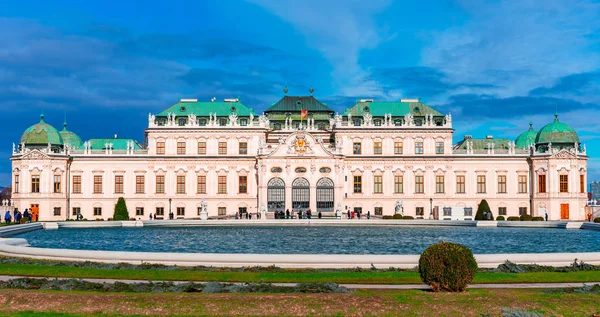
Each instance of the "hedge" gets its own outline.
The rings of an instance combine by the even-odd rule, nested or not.
[[[596,217],[594,220],[594,223],[600,223],[600,217]]]
[[[505,217],[503,216],[499,216],[495,219],[498,221],[504,221],[505,219]]]
[[[523,221],[532,221],[532,216],[527,214],[524,214],[520,216],[520,220]]]
[[[509,216],[507,219],[507,221],[519,221],[521,220],[520,217],[514,216]]]
[[[544,217],[538,216],[534,217],[530,220],[535,221],[544,221]]]

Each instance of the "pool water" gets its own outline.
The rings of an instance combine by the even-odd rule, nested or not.
[[[118,251],[174,252],[207,253],[330,254],[420,254],[427,246],[440,241],[446,241],[464,244],[478,254],[511,253],[586,252],[600,252],[600,232],[593,231],[540,228],[433,227],[380,226],[376,227],[314,226],[264,226],[248,227],[226,226],[211,226],[209,227],[154,227],[132,228],[86,228],[32,231],[15,237],[25,238],[34,247]]]

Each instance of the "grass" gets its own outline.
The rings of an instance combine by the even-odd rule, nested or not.
[[[404,271],[380,271],[376,270],[354,271],[331,271],[297,270],[278,270],[274,272],[255,272],[249,271],[213,270],[203,271],[180,268],[173,270],[147,270],[87,268],[60,266],[48,266],[32,264],[20,264],[0,263],[0,273],[6,275],[80,278],[135,279],[157,281],[161,280],[172,281],[209,281],[232,282],[281,282],[298,283],[321,282],[333,282],[343,284],[422,284],[418,272]],[[600,271],[577,271],[575,272],[542,272],[518,273],[478,272],[475,276],[473,283],[484,284],[497,283],[501,284],[512,283],[544,283],[579,282],[600,282]]]
[[[507,307],[540,312],[547,316],[591,316],[600,311],[600,294],[556,294],[538,289],[478,289],[460,293],[436,293],[414,290],[363,290],[350,294],[176,294],[169,293],[119,294],[84,292],[0,290],[0,316],[44,316],[62,316],[67,317],[90,316],[210,316],[214,315],[261,316],[449,316],[477,316],[488,313],[494,316],[500,316],[502,307]]]

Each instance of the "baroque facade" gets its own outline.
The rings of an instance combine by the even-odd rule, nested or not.
[[[39,208],[41,220],[64,220],[79,215],[86,219],[111,218],[118,197],[124,197],[132,217],[147,219],[150,213],[166,220],[171,211],[175,218],[199,218],[204,206],[209,218],[232,217],[237,213],[261,213],[272,219],[274,211],[312,211],[313,215],[333,216],[349,210],[369,213],[375,217],[399,213],[425,219],[472,219],[481,200],[486,199],[494,216],[517,216],[524,214],[559,219],[581,220],[585,218],[587,155],[575,131],[556,118],[537,132],[532,126],[513,141],[489,137],[478,139],[467,136],[457,143],[453,143],[452,117],[441,113],[416,99],[383,102],[361,100],[340,115],[313,97],[308,96],[285,96],[259,115],[236,99],[202,102],[195,99],[184,99],[158,114],[149,114],[143,145],[132,139],[111,138],[83,141],[65,127],[59,131],[42,120],[25,131],[18,145],[12,147],[13,205],[21,210],[35,206]]]

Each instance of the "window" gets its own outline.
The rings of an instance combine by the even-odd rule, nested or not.
[[[538,192],[541,193],[545,193],[546,191],[546,175],[538,175]]]
[[[226,207],[218,207],[218,216],[226,216]]]
[[[419,142],[415,142],[415,154],[423,154],[423,142],[421,141]]]
[[[500,215],[505,216],[507,213],[507,208],[505,207],[499,207],[498,210],[498,215]]]
[[[178,175],[176,179],[177,182],[176,187],[176,193],[179,194],[185,194],[185,176],[183,175]]]
[[[357,119],[353,120],[353,125],[356,126],[360,126],[361,124],[361,123],[360,119]]]
[[[560,180],[559,189],[562,194],[563,193],[567,193],[568,191],[568,175],[560,175],[559,182]]]
[[[384,215],[383,214],[383,208],[381,207],[375,207],[374,210],[375,215],[380,216]]]
[[[395,142],[394,145],[394,154],[403,154],[403,142]]]
[[[361,154],[361,143],[359,142],[354,142],[353,145],[353,154]]]
[[[115,175],[115,194],[123,194],[124,190],[124,179],[123,175]]]
[[[399,175],[395,176],[394,177],[394,188],[395,188],[394,192],[397,193],[403,193],[403,176]]]
[[[177,207],[176,210],[177,216],[185,216],[185,207]]]
[[[144,208],[142,207],[136,207],[136,216],[143,216],[144,214]]]
[[[31,192],[34,193],[39,193],[40,191],[40,175],[32,175],[31,178]]]
[[[100,175],[94,175],[93,182],[94,180],[93,187],[93,193],[96,194],[101,194],[102,192],[102,176]]]
[[[527,213],[527,207],[519,207],[519,215],[526,215]]]
[[[247,176],[239,176],[239,193],[247,193]]]
[[[380,142],[374,142],[374,150],[373,148],[374,154],[382,154],[382,143]]]
[[[227,119],[223,118],[220,118],[219,121],[219,125],[222,126],[226,126],[227,124]]]
[[[206,142],[202,141],[201,141],[199,142],[198,143],[198,149],[197,153],[200,155],[205,155],[206,153]]]
[[[54,193],[60,193],[61,191],[61,175],[54,175]]]
[[[239,145],[239,154],[247,154],[247,142],[240,142]]]
[[[227,192],[227,176],[218,176],[218,194],[226,194]]]
[[[354,176],[353,179],[353,192],[356,193],[362,193],[362,176]]]
[[[381,120],[374,120],[374,125],[377,126],[381,126],[382,123]]]
[[[155,210],[155,216],[164,216],[164,207],[156,207]]]
[[[327,167],[321,167],[319,170],[320,173],[329,173],[331,172],[331,168]]]
[[[93,215],[96,216],[101,216],[102,214],[102,208],[100,207],[94,207],[93,210]]]
[[[486,193],[486,176],[484,175],[477,175],[477,193]]]
[[[443,154],[444,152],[444,143],[442,142],[436,142],[435,145],[436,154]]]
[[[442,175],[436,175],[436,193],[444,193],[445,191],[445,184],[444,176]]]
[[[248,124],[248,119],[240,119],[240,126],[247,126]]]
[[[165,154],[165,142],[161,141],[156,143],[156,153],[159,154]]]
[[[74,194],[81,194],[81,175],[74,175],[73,178],[73,188],[72,190]]]
[[[17,173],[14,177],[14,187],[13,189],[14,193],[18,193],[19,191],[19,176]]]
[[[165,176],[163,175],[156,175],[156,193],[159,194],[164,194],[165,192]]]
[[[206,176],[200,175],[201,176],[197,176],[197,193],[200,194],[206,194]]]
[[[306,173],[307,169],[306,171],[306,168],[302,167],[297,167],[295,170],[296,173]]]
[[[424,176],[415,176],[415,193],[424,193]]]
[[[395,127],[396,126],[400,126],[402,125],[402,121],[400,119],[396,119],[394,122]]]
[[[473,211],[472,207],[465,207],[464,210],[464,216],[472,216],[472,211]]]
[[[518,178],[518,193],[527,193],[527,176],[525,175],[519,175]]]
[[[72,210],[72,215],[75,216],[79,215],[81,212],[81,208],[79,207],[73,207]]]
[[[185,155],[186,153],[186,143],[184,142],[177,142],[177,154],[180,155]]]
[[[443,210],[443,216],[451,216],[452,214],[452,208],[450,207],[444,207]]]
[[[198,119],[198,125],[201,126],[206,126],[207,122],[207,120],[205,119]]]
[[[136,194],[143,194],[145,191],[145,179],[144,175],[136,175]]]
[[[271,167],[271,172],[274,173],[280,173],[282,172],[282,168],[280,167],[273,167],[272,169]]]
[[[416,207],[416,216],[424,216],[424,207]]]
[[[61,207],[54,207],[53,210],[53,215],[56,216],[60,216],[61,214]]]
[[[507,193],[506,188],[506,175],[499,175],[498,178],[498,193]]]
[[[456,178],[456,193],[465,193],[465,176],[463,175],[457,175]]]
[[[580,193],[585,193],[585,175],[580,175]]]
[[[227,142],[219,142],[218,145],[218,154],[226,155],[227,153]]]
[[[383,193],[383,176],[379,175],[375,175],[377,176],[374,176],[374,193]]]

